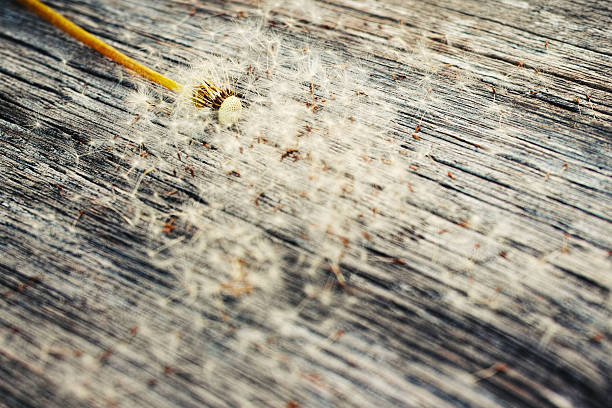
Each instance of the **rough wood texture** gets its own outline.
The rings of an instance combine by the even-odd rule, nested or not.
[[[594,0],[524,1],[235,1],[55,0],[48,3],[129,55],[181,79],[181,67],[203,58],[242,75],[236,83],[248,104],[241,128],[225,131],[204,117],[180,116],[180,98],[146,85],[116,65],[64,35],[11,1],[3,1],[0,15],[0,406],[308,407],[343,406],[478,407],[607,407],[611,396],[612,181],[611,142],[612,3]]]

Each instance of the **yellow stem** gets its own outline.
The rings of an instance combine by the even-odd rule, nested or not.
[[[173,91],[181,91],[182,85],[147,67],[132,59],[85,30],[78,26],[49,7],[37,0],[16,0],[27,8],[74,38],[91,48],[99,52],[105,56],[130,69],[142,76]]]

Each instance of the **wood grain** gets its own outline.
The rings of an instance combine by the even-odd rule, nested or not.
[[[210,144],[205,135],[188,148],[160,147],[173,122],[160,114],[143,127],[126,102],[142,83],[118,66],[62,34],[12,1],[4,2],[0,12],[0,360],[0,406],[312,407],[340,406],[482,407],[607,407],[611,392],[612,184],[612,82],[612,5],[597,1],[340,1],[67,1],[47,3],[128,55],[172,75],[195,59],[215,55],[240,59],[240,46],[222,36],[261,21],[264,38],[281,38],[287,53],[309,48],[327,49],[359,66],[354,85],[379,98],[371,117],[391,116],[381,140],[348,133],[346,137],[371,152],[387,137],[405,167],[405,185],[397,188],[384,173],[388,158],[379,158],[367,200],[352,201],[343,193],[292,190],[275,169],[299,174],[311,169],[307,161],[274,145],[254,162]],[[307,236],[327,216],[344,217],[359,239],[323,230],[321,241]],[[262,288],[238,284],[231,271],[258,265],[250,274]],[[192,275],[213,287],[193,294]],[[338,145],[338,157],[351,157],[347,151],[348,142]],[[175,96],[161,92],[170,106]],[[223,254],[233,259],[224,270]],[[313,194],[312,203],[298,201]]]

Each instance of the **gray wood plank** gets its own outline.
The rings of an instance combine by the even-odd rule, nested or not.
[[[188,85],[211,74],[232,79],[245,104],[243,118],[235,129],[219,129],[213,113],[195,110],[184,98],[150,84],[75,41],[10,0],[0,8],[0,402],[6,406],[313,407],[340,406],[475,407],[606,407],[611,388],[612,187],[611,130],[612,9],[606,2],[588,1],[313,1],[55,1],[47,3],[127,54]]]

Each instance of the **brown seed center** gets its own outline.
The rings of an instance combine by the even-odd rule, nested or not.
[[[234,95],[234,91],[227,89],[222,89],[215,86],[210,82],[205,81],[204,84],[197,86],[193,90],[191,99],[196,107],[199,108],[209,107],[213,109],[219,109],[224,100],[230,96]]]

